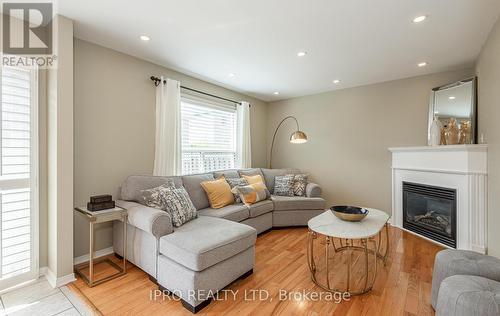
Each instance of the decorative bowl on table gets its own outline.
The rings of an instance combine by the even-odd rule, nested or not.
[[[330,209],[336,217],[337,217],[342,220],[354,222],[360,221],[367,216],[369,212],[367,209],[353,206],[332,206]]]

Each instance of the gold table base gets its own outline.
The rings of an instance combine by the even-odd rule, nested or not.
[[[326,236],[325,252],[326,266],[326,284],[322,284],[316,280],[317,267],[314,258],[314,240],[317,239],[317,233],[309,229],[308,236],[309,234],[307,252],[308,265],[311,273],[311,280],[322,289],[331,292],[340,292],[342,293],[349,292],[351,296],[364,294],[370,291],[373,287],[377,274],[377,265],[378,259],[381,259],[386,266],[389,249],[389,239],[388,224],[385,225],[386,239],[386,247],[384,255],[380,253],[382,230],[378,233],[378,243],[375,237],[356,239],[345,239],[345,246],[342,239],[340,239],[340,247],[336,247],[334,238],[330,236]],[[333,248],[334,254],[340,252],[349,251],[347,267],[347,285],[345,290],[332,288],[330,284],[330,267],[329,263],[330,253],[330,248]],[[359,251],[364,253],[365,263],[364,286],[362,290],[358,291],[351,291],[350,287],[350,283],[352,263],[352,251]],[[369,255],[374,256],[375,268],[371,282],[369,282]],[[361,246],[354,245],[354,240],[361,240]],[[368,245],[370,242],[374,245],[373,249],[369,249]]]

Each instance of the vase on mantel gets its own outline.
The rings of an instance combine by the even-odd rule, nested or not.
[[[463,121],[460,126],[459,133],[459,143],[462,144],[471,144],[471,128],[470,121]]]
[[[442,126],[441,131],[441,137],[440,142],[442,145],[446,145],[446,142],[445,133],[448,127],[448,125],[446,124]]]
[[[429,145],[432,146],[439,146],[441,143],[441,135],[442,125],[440,121],[436,118],[434,118],[433,122],[431,125],[430,130],[430,134]]]
[[[445,132],[446,145],[455,145],[459,143],[459,130],[457,126],[457,122],[455,118],[451,118],[447,128]]]

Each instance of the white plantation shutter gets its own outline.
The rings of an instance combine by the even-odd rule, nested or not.
[[[0,288],[6,288],[5,279],[25,274],[33,271],[34,263],[34,250],[32,221],[33,217],[32,209],[33,193],[30,187],[33,181],[31,176],[32,168],[32,139],[33,127],[32,108],[34,101],[36,76],[33,70],[11,67],[1,67],[1,104],[0,121],[1,125],[0,132],[0,217]]]
[[[212,104],[183,98],[181,104],[181,126],[182,148],[182,174],[202,173],[217,170],[235,168],[236,154],[236,123],[237,119],[236,110],[234,107],[212,105]]]
[[[30,169],[30,91],[31,71],[26,69],[3,67],[2,76],[2,109],[1,114],[2,132],[1,139],[2,143],[1,150],[2,155],[1,164],[1,176],[16,175],[20,177],[29,177]]]

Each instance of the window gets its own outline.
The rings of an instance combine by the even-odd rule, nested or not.
[[[15,67],[9,67],[3,66],[0,71],[1,75],[0,149],[0,290],[38,274],[36,267],[36,248],[35,225],[36,183],[37,135],[37,71]]]
[[[237,114],[235,106],[219,105],[205,101],[188,98],[182,98],[181,105],[182,174],[202,173],[217,170],[235,168],[236,162],[236,156]]]

